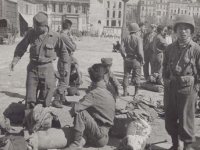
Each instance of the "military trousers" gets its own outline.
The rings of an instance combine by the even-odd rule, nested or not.
[[[43,64],[35,62],[30,62],[27,67],[27,71],[26,90],[26,107],[28,107],[28,104],[32,102],[36,104],[38,103],[42,103],[44,107],[46,107],[50,106],[51,100],[53,96],[55,85],[54,68],[52,62]]]
[[[149,64],[152,68],[152,65],[151,62],[152,64],[151,60],[153,53],[153,51],[148,49],[144,51],[144,59],[145,63],[143,67],[144,76],[145,78],[149,77],[150,73],[149,75]],[[151,70],[151,75],[152,73],[152,69]]]
[[[132,71],[131,83],[132,82],[134,86],[138,86],[138,87],[140,86],[141,74],[141,64],[139,60],[135,58],[126,58],[124,61],[124,72],[123,83],[123,87],[125,87],[129,86],[129,77]]]
[[[151,64],[152,68],[151,66],[152,72],[151,70],[152,75],[154,73],[162,74],[162,70],[163,60],[163,53],[162,52],[160,53],[153,53],[151,60]]]
[[[58,82],[58,85],[56,91],[57,94],[61,94],[61,95],[67,92],[67,89],[69,85],[70,76],[71,68],[71,63],[70,61],[66,63],[64,67],[63,63],[59,60],[58,61],[57,66],[59,74],[60,74],[60,78]]]
[[[165,126],[166,130],[171,137],[175,137],[179,136],[182,141],[186,143],[190,143],[195,142],[195,129],[194,125],[195,113],[195,104],[197,97],[197,93],[194,89],[193,84],[189,86],[185,86],[181,87],[178,82],[171,82],[170,86],[164,88],[164,98],[165,118]]]
[[[105,146],[108,142],[109,138],[108,134],[110,127],[105,126],[99,123],[85,110],[77,114],[74,119],[74,129],[79,132],[83,133],[88,139],[87,143],[89,141],[95,145],[93,146],[101,147]]]

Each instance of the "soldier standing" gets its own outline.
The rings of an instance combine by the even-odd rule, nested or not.
[[[34,27],[28,31],[26,35],[22,40],[17,46],[15,50],[13,60],[10,65],[10,69],[13,70],[15,66],[27,50],[28,45],[30,45],[30,61],[27,68],[26,92],[26,109],[30,109],[34,107],[38,103],[42,103],[44,107],[49,107],[50,103],[53,96],[55,85],[54,70],[52,62],[56,59],[56,53],[64,67],[70,59],[68,52],[63,43],[58,33],[54,32],[49,28],[48,23],[48,15],[42,12],[37,13],[33,19]],[[37,98],[37,94],[38,90],[40,91],[38,99]],[[65,69],[63,73],[65,75]]]
[[[148,33],[144,35],[144,41],[143,39],[144,43],[143,41],[144,45],[144,59],[145,63],[143,67],[143,70],[145,79],[147,79],[149,76],[149,63],[152,67],[151,63],[151,59],[153,54],[153,40],[156,34],[157,34],[156,31],[156,26],[155,24],[151,24],[149,30],[149,32]]]
[[[140,85],[141,71],[141,67],[144,63],[143,44],[143,42],[141,38],[140,37],[140,29],[137,23],[131,23],[130,26],[129,30],[130,34],[122,41],[121,50],[121,54],[124,59],[124,73],[123,84],[124,96],[127,96],[127,88],[129,84],[129,76],[132,70],[132,76],[131,81],[135,87],[135,92],[134,96],[136,96],[138,92]]]
[[[58,70],[60,78],[59,79],[59,83],[55,93],[55,98],[52,103],[53,106],[58,108],[62,108],[63,106],[63,104],[68,105],[72,104],[66,100],[65,95],[67,94],[67,90],[69,87],[69,83],[71,72],[71,61],[69,61],[67,65],[64,66],[68,68],[64,68],[61,60],[59,58],[57,65]],[[70,56],[70,60],[73,59],[73,53],[76,49],[76,45],[72,38],[70,33],[70,29],[72,25],[72,23],[70,20],[66,19],[62,22],[62,31],[60,31],[60,36],[64,43],[65,43],[66,49],[67,49]],[[63,73],[63,70],[65,70],[67,71],[65,75],[61,74]]]
[[[195,104],[197,97],[197,91],[199,91],[199,87],[200,79],[199,77],[200,73],[200,47],[196,43],[191,40],[191,34],[194,33],[194,26],[195,28],[194,20],[191,16],[187,15],[179,15],[174,26],[174,31],[177,35],[178,39],[174,42],[168,46],[167,50],[164,52],[163,73],[164,84],[165,88],[164,95],[165,117],[165,126],[168,133],[171,136],[173,145],[170,150],[180,150],[179,143],[179,139],[184,142],[184,150],[192,150],[191,145],[195,140],[195,130],[194,126],[195,112]]]

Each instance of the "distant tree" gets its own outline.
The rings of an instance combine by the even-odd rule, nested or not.
[[[127,11],[126,18],[126,22],[127,26],[131,23],[138,23],[138,17],[139,17],[138,13],[136,9],[130,9],[130,11]]]
[[[157,22],[157,17],[154,15],[146,15],[145,18],[145,23],[146,27],[150,26],[150,24],[156,24]]]
[[[158,23],[161,25],[166,26],[173,25],[174,24],[174,20],[169,18],[170,17],[166,16],[162,18],[161,20],[162,21]]]

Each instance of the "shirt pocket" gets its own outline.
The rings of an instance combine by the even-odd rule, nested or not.
[[[194,77],[190,76],[181,76],[178,81],[178,93],[185,94],[190,94],[192,92],[194,85]]]
[[[54,54],[54,48],[53,44],[45,44],[45,57],[52,57]]]

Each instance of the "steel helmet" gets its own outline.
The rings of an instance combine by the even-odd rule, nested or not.
[[[131,23],[129,27],[129,32],[136,32],[140,30],[139,25],[136,23]]]
[[[191,27],[191,33],[195,33],[194,32],[195,25],[193,17],[189,16],[191,15],[187,15],[183,14],[185,15],[178,15],[176,19],[176,21],[174,27],[174,32],[176,32],[178,24],[182,23],[189,24]]]

